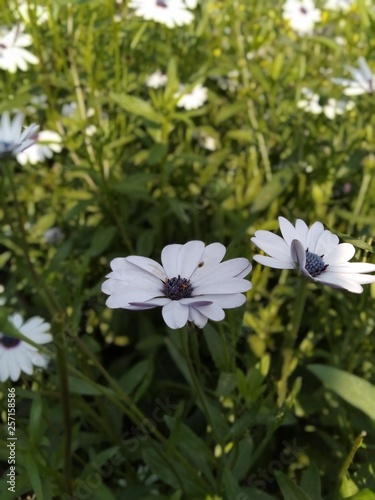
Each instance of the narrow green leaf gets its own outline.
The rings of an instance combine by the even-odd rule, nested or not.
[[[276,471],[275,476],[283,496],[284,500],[311,500],[308,495],[304,493],[302,489],[298,486],[287,476],[280,471]]]
[[[308,468],[304,472],[301,479],[300,486],[308,495],[311,500],[321,500],[322,496],[321,495],[321,483],[319,470],[315,463],[312,462]]]
[[[115,102],[123,109],[131,114],[137,115],[142,117],[153,122],[161,124],[164,120],[162,115],[155,110],[150,103],[140,98],[125,94],[118,94],[111,92],[109,97]]]
[[[334,392],[347,402],[363,412],[372,419],[375,420],[375,387],[365,380],[359,377],[333,367],[318,364],[308,365],[308,369],[321,380],[326,387]]]
[[[264,210],[274,201],[278,198],[281,194],[292,182],[294,178],[298,171],[299,170],[295,167],[286,167],[281,170],[274,175],[271,181],[262,188],[252,205],[250,209],[250,213],[255,213]]]

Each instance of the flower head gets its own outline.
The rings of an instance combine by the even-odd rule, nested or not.
[[[325,4],[325,8],[331,10],[349,10],[353,4],[353,0],[327,0]]]
[[[190,24],[194,18],[193,14],[187,9],[185,3],[181,0],[131,0],[128,7],[135,9],[135,14],[140,17],[144,18],[146,20],[151,20],[165,25],[170,28]]]
[[[198,84],[188,92],[185,92],[186,85],[181,85],[178,91],[175,95],[176,98],[179,98],[177,103],[177,107],[183,108],[189,110],[197,109],[203,105],[207,99],[207,88],[202,86],[201,84]]]
[[[61,152],[62,148],[61,143],[62,140],[59,134],[53,131],[45,130],[37,134],[37,142],[30,147],[27,151],[17,154],[17,160],[22,166],[28,163],[32,164],[36,164],[52,157],[54,152],[57,153]]]
[[[278,269],[290,269],[297,268],[305,275],[314,281],[323,283],[334,288],[341,288],[356,293],[360,293],[364,290],[361,285],[375,282],[375,276],[362,273],[375,272],[375,265],[368,263],[350,263],[349,260],[355,255],[355,249],[353,245],[348,243],[339,243],[339,238],[328,230],[325,230],[322,222],[316,222],[309,228],[302,219],[297,219],[295,227],[284,217],[279,217],[279,225],[283,237],[278,236],[271,232],[262,230],[257,231],[251,241],[270,256],[255,255],[254,260],[261,264]]]
[[[159,69],[147,77],[146,81],[146,85],[151,88],[157,89],[166,85],[167,81],[167,75],[161,71]]]
[[[0,155],[5,154],[11,154],[15,155],[23,151],[31,146],[35,143],[37,135],[38,125],[32,124],[22,131],[23,117],[22,113],[17,113],[12,122],[8,112],[4,112],[1,117],[0,122]]]
[[[314,114],[319,114],[324,113],[326,117],[330,119],[334,119],[338,115],[342,115],[346,111],[348,111],[354,108],[355,104],[353,101],[349,101],[337,100],[333,98],[329,98],[325,103],[321,103],[320,96],[314,93],[309,89],[303,87],[302,92],[304,94],[305,98],[298,101],[297,106],[305,111],[310,112]]]
[[[313,31],[315,23],[320,21],[321,17],[321,11],[315,7],[313,0],[287,0],[283,7],[283,15],[284,19],[288,20],[291,28],[301,35],[307,34],[311,34]]]
[[[13,381],[17,381],[22,372],[32,376],[33,371],[33,366],[44,368],[47,366],[48,360],[47,356],[38,352],[37,348],[24,341],[0,332],[0,381],[3,382],[9,378]],[[52,336],[48,333],[50,329],[50,324],[45,322],[42,318],[36,316],[31,318],[24,323],[21,315],[16,313],[10,316],[8,320],[19,332],[37,344],[44,344],[52,341]]]
[[[18,25],[7,32],[4,28],[0,30],[0,68],[14,74],[18,70],[27,71],[28,64],[37,64],[40,60],[24,48],[30,45],[32,42],[30,35],[22,33],[22,28]]]
[[[183,245],[175,244],[164,247],[161,256],[162,265],[148,258],[137,256],[131,256],[124,258],[115,258],[111,263],[112,272],[107,275],[107,279],[102,286],[102,291],[110,296],[106,302],[108,307],[135,310],[143,310],[162,306],[162,314],[165,322],[172,329],[182,328],[189,320],[200,328],[204,327],[208,320],[220,321],[225,317],[223,308],[233,308],[241,306],[247,299],[241,294],[251,289],[251,283],[243,278],[250,272],[252,266],[247,258],[237,258],[221,263],[227,249],[221,244],[214,243],[207,246],[201,241],[191,241]]]
[[[372,72],[364,58],[360,58],[358,61],[359,66],[358,68],[354,68],[350,66],[346,66],[346,68],[351,74],[353,80],[340,78],[333,78],[332,81],[337,84],[345,86],[344,94],[351,96],[356,95],[360,95],[366,93],[371,93],[375,92],[375,73]]]

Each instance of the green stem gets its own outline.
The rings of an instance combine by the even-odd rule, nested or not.
[[[357,437],[339,473],[334,498],[340,499],[340,493],[339,495],[341,485],[347,473],[357,451],[361,446],[366,435],[366,431],[362,431]]]
[[[215,439],[217,443],[221,445],[221,446],[224,451],[224,443],[221,436],[216,433],[215,427],[213,424],[213,420],[209,408],[206,397],[200,383],[195,371],[190,352],[189,343],[189,338],[191,334],[186,328],[182,333],[182,347],[185,358],[187,362],[190,375],[195,389],[201,404],[203,412],[206,418],[207,422],[211,428]]]
[[[283,362],[282,366],[281,377],[278,383],[278,406],[281,407],[285,401],[287,395],[288,385],[288,379],[294,369],[293,363],[295,351],[294,350],[296,341],[300,327],[305,307],[307,295],[307,280],[301,277],[297,292],[297,296],[294,310],[293,319],[291,326],[286,332],[283,349]]]

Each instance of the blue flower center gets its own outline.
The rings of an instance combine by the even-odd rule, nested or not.
[[[188,298],[192,295],[193,288],[189,280],[180,277],[180,276],[172,278],[171,279],[167,279],[164,283],[163,291],[165,296],[173,300],[179,300],[183,298]]]
[[[21,342],[20,340],[13,337],[3,335],[0,339],[0,343],[6,348],[12,348],[17,346]]]
[[[306,261],[305,268],[312,277],[316,277],[318,276],[327,269],[328,265],[324,263],[323,259],[324,255],[320,256],[311,252],[310,253],[307,248],[306,253]]]

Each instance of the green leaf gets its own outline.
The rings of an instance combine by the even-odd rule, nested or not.
[[[96,257],[102,254],[108,247],[111,243],[115,235],[116,235],[117,229],[115,226],[110,226],[98,229],[93,235],[93,238],[90,246],[88,250],[88,255],[91,257]]]
[[[345,499],[347,500],[374,500],[375,496],[375,491],[367,488],[357,492],[357,493],[349,497]]]
[[[73,244],[72,240],[67,240],[60,246],[51,261],[47,271],[46,270],[46,274],[50,274],[52,271],[56,271],[59,267],[61,263],[66,261],[71,252]]]
[[[316,364],[308,366],[308,369],[321,380],[326,387],[334,392],[347,402],[363,412],[372,419],[375,420],[375,387],[365,380],[359,377],[336,368],[324,365]]]
[[[222,372],[226,372],[228,369],[228,347],[225,342],[220,335],[209,322],[204,328],[203,332],[205,340],[213,360],[217,368]]]
[[[69,376],[68,381],[69,379],[69,388],[71,393],[85,395],[99,395],[102,393],[92,385],[91,385],[87,382],[86,381],[73,376]]]
[[[302,489],[298,486],[287,476],[280,471],[276,471],[275,476],[283,496],[284,500],[311,500],[308,495],[304,493]]]
[[[128,177],[123,181],[111,187],[113,190],[122,194],[125,194],[132,198],[141,199],[149,199],[150,197],[148,186],[149,181],[155,177],[150,174],[143,174],[134,174]]]
[[[121,386],[127,394],[130,394],[140,385],[150,369],[150,360],[143,360],[134,366],[123,375],[120,380],[120,384]]]
[[[264,210],[274,201],[279,198],[282,193],[292,182],[298,171],[298,169],[294,166],[292,167],[286,167],[274,174],[270,182],[263,187],[260,191],[258,195],[252,205],[250,209],[250,213],[255,213]]]
[[[37,465],[33,457],[33,453],[30,451],[27,455],[26,464],[26,468],[29,479],[33,489],[38,499],[39,500],[44,500],[44,496],[41,477],[40,476]]]
[[[148,120],[159,124],[163,123],[164,119],[162,115],[154,109],[150,103],[141,99],[140,98],[125,94],[118,94],[111,92],[109,97],[115,102],[123,109],[131,114],[137,115],[142,117]]]
[[[311,500],[321,500],[322,496],[321,495],[321,483],[319,469],[313,461],[308,468],[304,472],[301,479],[300,486],[308,495]]]

